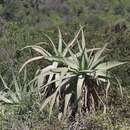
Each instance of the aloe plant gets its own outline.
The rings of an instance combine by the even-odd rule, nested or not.
[[[24,71],[23,79],[18,76],[15,75],[13,71],[12,74],[12,82],[9,84],[8,85],[2,76],[1,74],[0,77],[1,82],[2,80],[3,86],[3,87],[1,91],[0,92],[0,101],[1,105],[16,106],[16,108],[20,108],[19,110],[27,109],[29,105],[29,108],[33,102],[32,96],[35,91],[36,93],[36,88],[35,90],[33,83],[32,85],[32,81],[28,82],[27,77],[26,71]]]
[[[31,48],[40,54],[41,55],[30,59],[24,63],[20,70],[20,73],[22,70],[27,64],[36,60],[38,60],[42,59],[50,61],[50,65],[49,65],[44,68],[40,70],[40,74],[38,74],[35,78],[37,81],[38,87],[40,91],[40,93],[39,91],[40,97],[45,98],[49,97],[52,93],[53,95],[53,91],[55,91],[57,86],[57,82],[55,84],[53,80],[53,78],[56,82],[60,77],[59,74],[54,74],[56,73],[51,72],[51,70],[55,69],[60,66],[65,66],[64,61],[63,59],[70,56],[68,48],[73,48],[78,37],[80,33],[82,28],[77,32],[77,33],[72,41],[71,41],[66,45],[65,41],[63,40],[62,35],[60,29],[58,29],[59,35],[59,40],[57,48],[54,43],[48,35],[44,35],[48,38],[49,42],[50,43],[44,42],[42,42],[42,44],[51,45],[52,48],[51,52],[48,51],[41,47],[41,43],[37,45],[28,46],[22,49],[22,50],[27,48]],[[44,86],[44,84],[49,84],[48,86]],[[79,53],[75,54],[78,55],[79,55]],[[52,82],[51,84],[49,83]],[[53,51],[54,49],[54,53]]]
[[[125,62],[112,61],[104,62],[105,55],[104,57],[103,52],[105,51],[108,44],[105,44],[103,48],[97,48],[87,49],[86,46],[83,29],[82,26],[74,38],[70,43],[66,44],[64,40],[62,38],[61,32],[59,29],[59,38],[58,49],[53,42],[50,37],[47,36],[53,48],[54,52],[54,54],[37,45],[25,47],[26,48],[30,47],[40,54],[40,56],[30,59],[21,67],[20,71],[29,63],[35,60],[43,59],[45,60],[49,60],[51,64],[47,66],[41,70],[40,69],[40,74],[38,74],[35,78],[37,82],[39,90],[42,90],[41,96],[43,97],[43,102],[41,106],[41,110],[45,108],[49,103],[50,105],[50,115],[51,115],[54,105],[57,104],[60,109],[59,117],[60,119],[63,114],[65,117],[68,110],[69,108],[71,112],[70,111],[69,117],[74,117],[77,111],[78,107],[83,111],[86,112],[86,111],[90,111],[91,107],[95,110],[99,102],[102,102],[104,106],[104,111],[106,111],[106,107],[105,104],[99,95],[98,90],[98,89],[102,83],[107,83],[106,89],[106,93],[105,94],[107,95],[109,87],[110,87],[110,81],[111,77],[109,73],[109,70],[118,66],[127,63]],[[73,47],[74,45],[78,47],[78,52],[73,53]],[[78,41],[78,38],[81,33],[81,41]],[[82,100],[82,104],[81,107],[79,107],[81,102]]]

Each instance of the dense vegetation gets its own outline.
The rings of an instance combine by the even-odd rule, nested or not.
[[[130,21],[130,0],[0,0],[0,129],[3,130],[53,130],[81,129],[90,130],[94,129],[103,130],[125,130],[130,129],[130,109],[129,111],[130,103],[130,66],[129,62],[130,56],[130,33],[129,29]]]

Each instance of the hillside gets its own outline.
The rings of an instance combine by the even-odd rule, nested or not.
[[[0,130],[68,130],[68,126],[72,130],[71,125],[75,127],[79,130],[80,125],[85,125],[85,129],[90,130],[94,129],[101,130],[125,130],[130,129],[130,109],[129,111],[130,103],[130,62],[130,0],[0,0]],[[59,121],[57,115],[62,113],[64,117],[66,112],[67,116]],[[41,111],[41,105],[48,107]],[[21,65],[25,65],[22,71],[20,72]],[[81,109],[85,104],[88,108]],[[106,66],[106,70],[100,72],[99,67],[102,71]],[[67,118],[71,115],[74,120]],[[72,114],[68,114],[72,109]],[[87,90],[83,89],[86,85]],[[107,73],[110,67],[111,71]],[[104,80],[98,81],[98,78]],[[103,56],[100,60],[101,53]],[[47,70],[52,67],[52,70]],[[26,60],[31,59],[30,62]],[[108,74],[112,75],[110,78]],[[73,86],[72,89],[68,87]],[[86,52],[89,56],[85,55]],[[119,61],[119,66],[117,61]],[[50,111],[52,112],[50,116]]]

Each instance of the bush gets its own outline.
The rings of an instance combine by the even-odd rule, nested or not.
[[[88,24],[90,26],[94,27],[94,29],[99,29],[99,28],[104,26],[106,23],[105,21],[98,16],[96,15],[89,15],[86,19],[86,24]]]
[[[116,5],[114,8],[114,14],[117,15],[125,15],[125,9],[123,5],[119,4],[120,5]]]

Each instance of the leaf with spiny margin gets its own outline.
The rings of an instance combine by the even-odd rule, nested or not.
[[[122,62],[114,61],[110,61],[108,62],[102,63],[97,66],[96,69],[99,70],[106,70],[106,71],[113,68],[127,63],[128,62]]]
[[[46,34],[44,34],[48,39],[50,42],[54,50],[56,56],[57,54],[58,56],[58,52],[56,47],[51,38]]]
[[[32,58],[26,61],[22,66],[19,71],[19,74],[21,72],[26,65],[34,61],[39,60],[44,58],[44,56],[39,56]]]
[[[80,44],[78,40],[77,40],[79,52],[82,54],[83,49],[82,49]]]
[[[62,59],[64,59],[64,63],[70,68],[72,68],[76,70],[80,69],[79,68],[79,66],[75,63],[76,62],[71,59],[65,58]]]
[[[32,45],[32,49],[33,49],[38,52],[44,56],[52,56],[48,51],[43,48],[39,46],[34,45],[33,47]]]
[[[86,45],[85,44],[85,38],[83,29],[81,30],[82,34],[82,49],[83,51]]]
[[[85,60],[85,53],[84,55],[85,50],[84,50],[82,55],[81,58],[81,70],[84,70],[85,68],[86,60],[85,62],[86,58]]]
[[[29,45],[31,46],[27,46],[22,49],[22,50],[27,48],[31,48],[37,52],[44,56],[52,56],[50,53],[40,46],[36,45]]]
[[[66,48],[68,51],[72,60],[74,61],[76,65],[79,65],[79,62],[76,56],[66,44],[67,43],[64,43],[66,47]],[[65,57],[62,58],[65,59]]]
[[[66,55],[68,51],[68,48],[74,47],[73,46],[79,35],[82,28],[80,28],[80,29],[74,38],[67,46],[64,50],[63,52],[63,56],[67,56]],[[64,41],[64,43],[65,43],[65,42]]]
[[[104,56],[100,57],[96,62],[92,61],[94,60],[93,56],[92,59],[90,62],[89,67],[88,65],[89,69],[94,69],[99,65],[100,65],[103,60],[104,60],[106,56]]]
[[[62,53],[62,35],[60,29],[58,29],[59,33],[59,42],[58,49],[59,53]]]
[[[95,65],[95,61],[96,63],[97,61],[101,56],[102,54],[105,50],[108,45],[108,44],[109,43],[105,44],[103,48],[102,48],[98,51],[95,53],[93,62]]]

